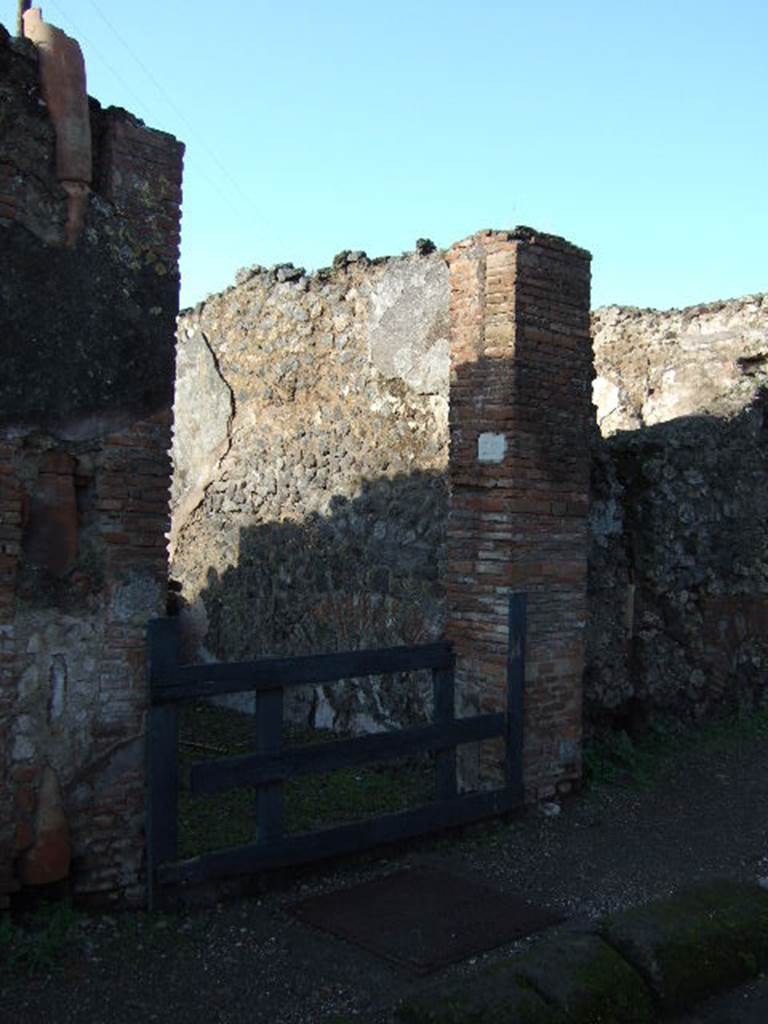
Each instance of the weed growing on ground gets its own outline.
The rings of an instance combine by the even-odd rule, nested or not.
[[[662,717],[653,720],[644,731],[633,738],[625,731],[612,732],[599,737],[586,744],[583,755],[584,784],[587,788],[593,790],[609,785],[626,784],[645,790],[676,770],[693,750],[713,754],[730,751],[768,737],[768,707],[757,710],[743,708],[727,716],[698,726],[681,724],[678,720]]]
[[[189,787],[190,768],[198,761],[245,754],[253,750],[255,727],[253,716],[222,707],[200,704],[183,709],[181,717],[180,772],[180,856],[189,857],[208,851],[254,841],[255,832],[256,788],[244,786],[211,796],[192,796]],[[287,833],[298,833],[361,820],[375,815],[405,810],[430,802],[434,787],[434,761],[425,755],[287,780],[284,787],[285,825]],[[327,742],[346,737],[321,732],[286,728],[283,737],[284,747],[297,747]]]
[[[0,964],[13,973],[33,973],[52,968],[68,957],[72,950],[72,942],[80,922],[80,916],[68,902],[43,905],[20,924],[15,924],[8,913],[0,921]]]

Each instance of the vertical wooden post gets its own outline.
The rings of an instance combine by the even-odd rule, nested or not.
[[[283,708],[283,688],[256,691],[255,707],[256,717],[256,754],[279,754],[282,744]],[[283,798],[282,781],[259,786],[257,791],[256,808],[256,819],[257,841],[258,845],[267,845],[283,836]]]
[[[455,719],[455,670],[453,662],[450,668],[440,669],[433,669],[433,719],[436,724],[447,724]],[[435,761],[435,795],[438,800],[453,799],[457,794],[456,757],[456,746],[437,751]]]
[[[507,724],[506,747],[506,772],[507,784],[517,795],[522,804],[524,797],[523,764],[524,694],[527,620],[527,595],[523,593],[511,593],[509,599],[509,629],[507,667]]]
[[[154,685],[173,683],[178,665],[178,651],[179,643],[177,619],[154,619],[148,623],[148,650],[149,706],[147,736],[147,801],[146,824],[148,909],[155,910],[157,901],[157,869],[161,863],[176,860],[178,849],[178,801],[179,781],[178,758],[178,708],[172,704],[152,705],[152,690]]]

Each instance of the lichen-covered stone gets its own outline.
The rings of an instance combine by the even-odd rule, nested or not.
[[[405,1001],[398,1011],[398,1018],[406,1024],[567,1024],[650,1024],[655,1020],[652,993],[637,971],[595,934],[583,932],[562,932],[549,935],[527,952],[468,975],[445,986],[437,986]]]
[[[398,1009],[396,1018],[404,1024],[568,1024],[569,1020],[560,1008],[545,1002],[529,985],[518,983],[513,970],[513,961],[508,961],[464,978],[447,986],[440,986],[404,1001]]]
[[[726,881],[703,884],[682,892],[673,897],[626,910],[605,918],[601,925],[601,935],[638,970],[652,987],[665,1008],[672,1010],[691,1005],[711,994],[754,976],[768,963],[768,892],[757,886]]]
[[[603,1024],[651,1024],[655,1020],[653,1000],[650,991],[637,971],[595,934],[587,933],[572,933],[559,936],[550,936],[518,960],[509,963],[517,980],[527,983],[549,1004],[557,1007],[568,1021],[585,1022],[599,1021]]]

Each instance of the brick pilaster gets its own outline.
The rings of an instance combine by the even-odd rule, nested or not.
[[[0,405],[0,810],[0,910],[12,889],[70,879],[74,896],[96,902],[139,904],[144,900],[144,735],[146,712],[145,632],[148,619],[163,613],[166,603],[171,424],[183,145],[167,134],[149,129],[126,111],[89,106],[94,143],[93,186],[82,233],[74,249],[66,249],[67,194],[56,176],[55,134],[47,105],[38,103],[38,61],[9,44],[0,26],[0,51],[8,113],[0,171],[0,276],[9,300],[0,307],[0,336],[6,368]],[[54,838],[57,857],[47,858]],[[41,279],[47,294],[39,299]]]
[[[543,798],[568,787],[580,774],[582,636],[586,615],[587,504],[589,474],[590,384],[592,373],[589,316],[590,254],[560,239],[519,228],[514,232],[483,232],[456,245],[449,254],[452,289],[451,451],[450,474],[452,493],[448,532],[448,633],[457,646],[460,690],[468,703],[486,710],[503,708],[505,700],[509,593],[524,590],[529,596],[524,769],[528,799]]]
[[[134,247],[150,261],[156,261],[168,270],[175,270],[179,254],[180,232],[180,211],[182,199],[182,165],[184,145],[170,135],[147,127],[124,111],[110,108],[105,114],[104,154],[101,187],[106,198],[110,200],[129,225]]]

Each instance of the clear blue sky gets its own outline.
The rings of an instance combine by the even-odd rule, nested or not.
[[[643,4],[609,0],[539,0],[527,3],[442,0],[390,0],[382,5],[348,0],[275,0],[235,4],[172,0],[50,0],[42,4],[45,17],[80,40],[86,59],[90,92],[104,103],[127,107],[151,125],[172,132],[187,143],[182,244],[182,304],[189,304],[232,283],[238,267],[289,261],[312,269],[328,264],[340,249],[365,249],[371,256],[399,253],[426,236],[444,247],[480,228],[526,224],[562,235],[593,252],[593,301],[667,308],[768,290],[768,4],[763,0],[647,0]],[[2,0],[3,22],[13,31],[17,0]]]

